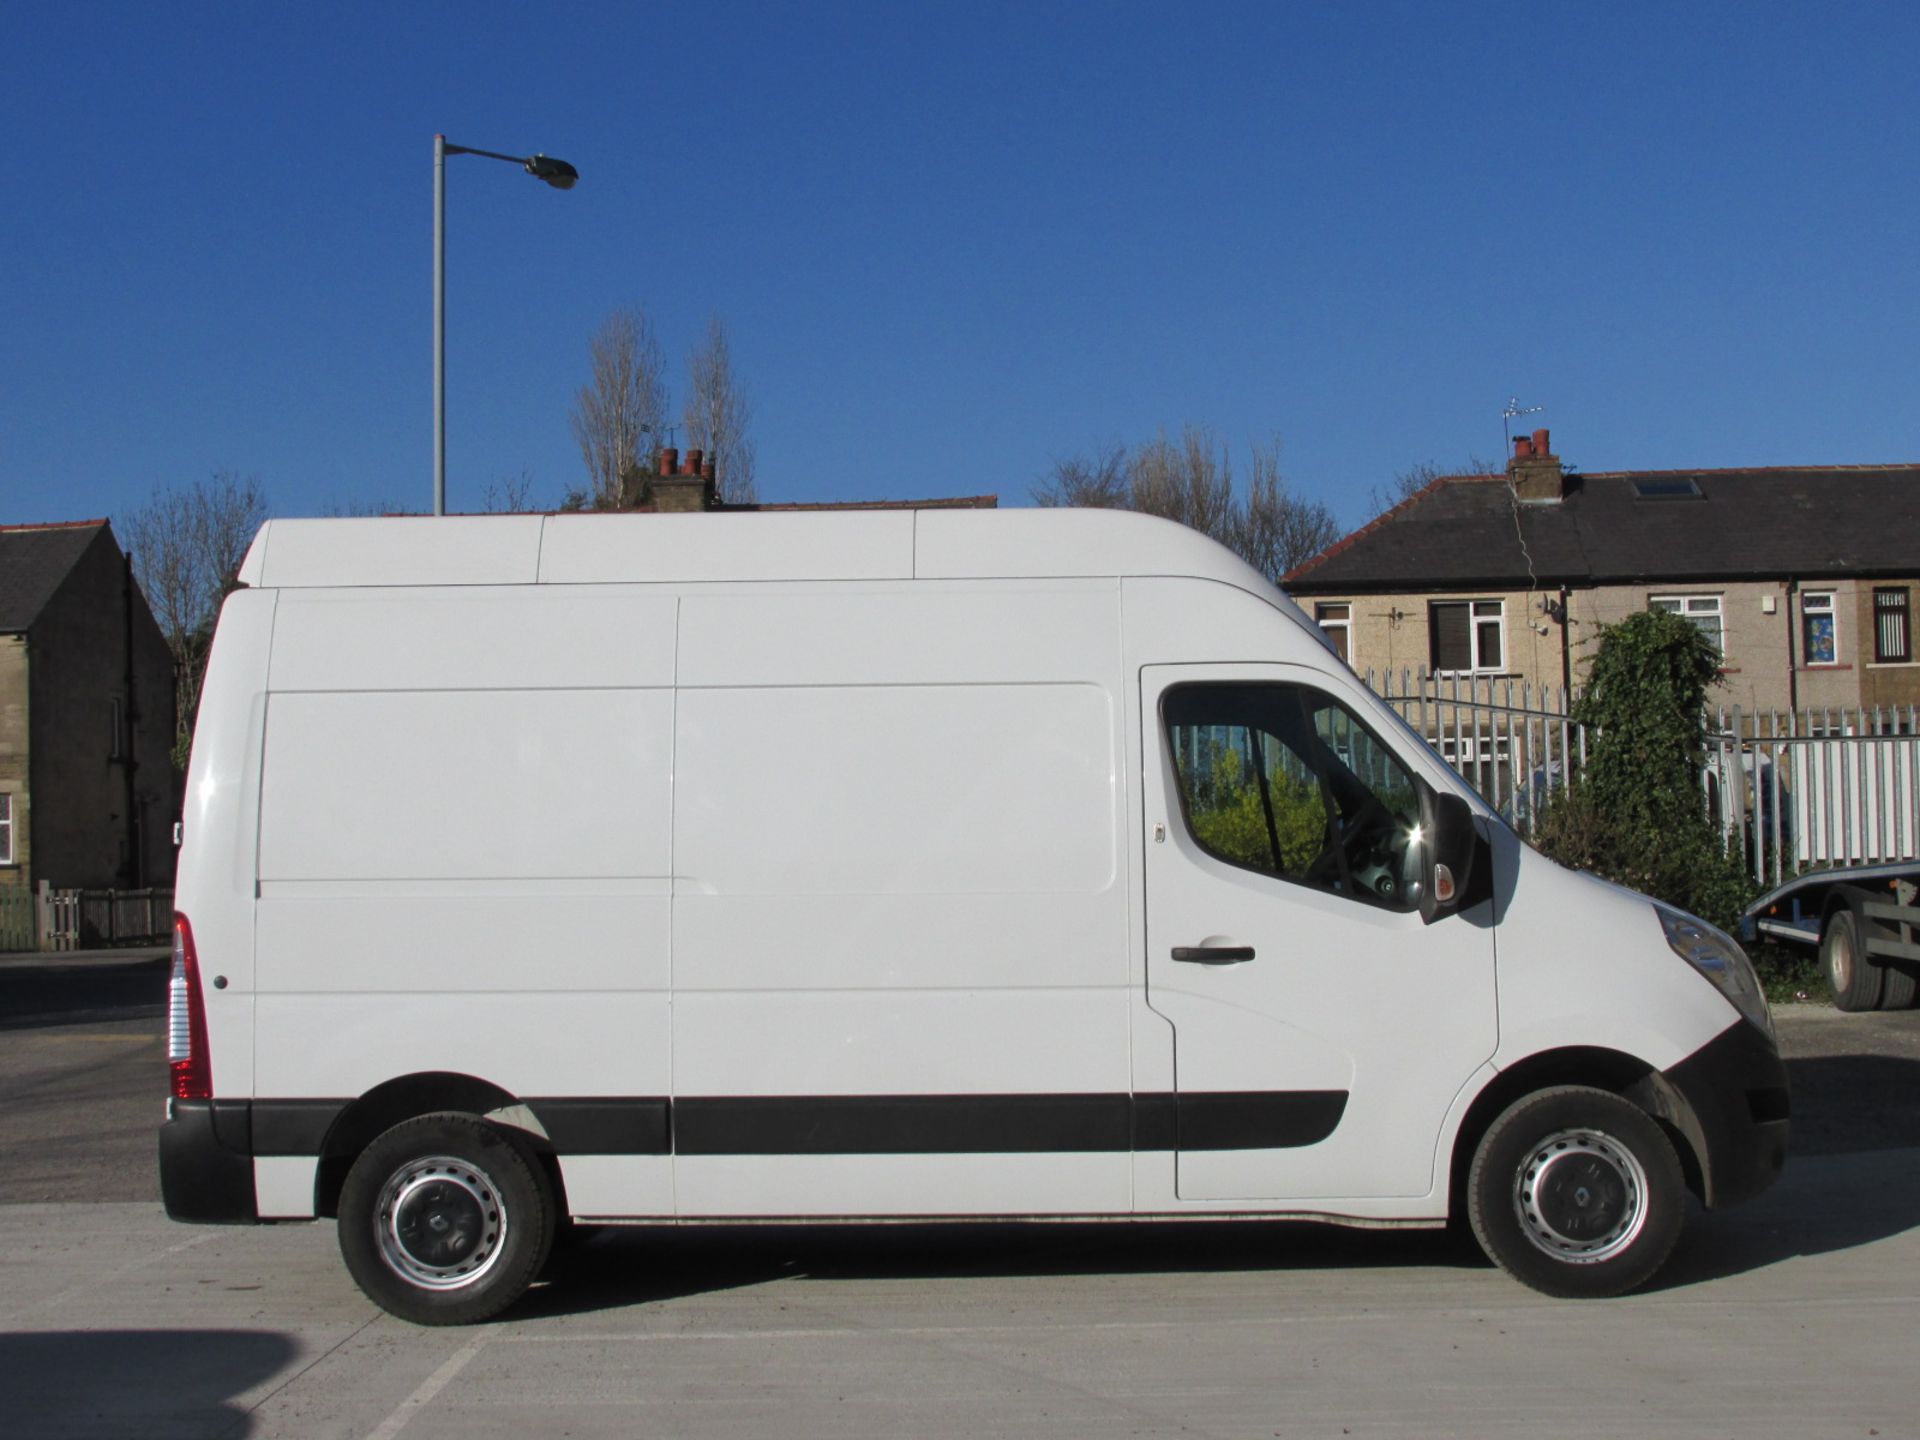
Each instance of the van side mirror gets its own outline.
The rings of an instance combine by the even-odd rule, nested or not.
[[[1459,795],[1439,792],[1422,782],[1420,789],[1421,824],[1425,847],[1419,908],[1423,923],[1430,924],[1458,910],[1467,894],[1479,840],[1469,805]]]

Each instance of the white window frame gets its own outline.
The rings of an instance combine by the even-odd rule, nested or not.
[[[1432,673],[1436,675],[1467,674],[1508,674],[1509,647],[1505,621],[1505,599],[1480,598],[1455,600],[1450,599],[1428,601],[1430,619],[1437,608],[1463,605],[1467,610],[1468,628],[1469,666],[1465,669],[1444,669],[1439,666],[1437,654],[1429,657],[1433,662]],[[1485,659],[1481,633],[1483,625],[1495,628],[1498,636],[1499,659],[1489,664]]]
[[[11,865],[16,863],[15,857],[16,853],[13,808],[13,797],[11,793],[0,792],[0,865]]]
[[[1352,602],[1315,602],[1314,621],[1336,646],[1342,660],[1351,667],[1353,663],[1351,615]],[[1339,611],[1337,617],[1328,612]],[[1340,632],[1336,638],[1335,631]]]
[[[1719,594],[1702,595],[1698,594],[1655,594],[1648,597],[1648,609],[1662,609],[1679,614],[1693,623],[1712,639],[1723,663],[1726,659],[1724,597]],[[1699,622],[1710,616],[1714,624],[1711,629]]]
[[[1826,668],[1839,665],[1841,661],[1837,592],[1831,590],[1803,591],[1800,596],[1801,606],[1800,646],[1801,663],[1804,668]],[[1815,661],[1808,643],[1809,618],[1825,616],[1832,621],[1833,654],[1831,659]]]
[[[1875,664],[1907,665],[1915,662],[1912,613],[1912,588],[1904,585],[1873,586],[1874,650]],[[1906,654],[1899,658],[1886,657],[1883,642],[1889,617],[1898,614]],[[1883,593],[1899,592],[1904,598],[1900,606],[1883,608],[1880,597]]]

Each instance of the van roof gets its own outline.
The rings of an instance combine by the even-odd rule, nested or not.
[[[260,529],[237,575],[242,584],[264,588],[673,582],[1190,576],[1219,580],[1294,609],[1257,571],[1219,544],[1180,524],[1128,512],[1064,508],[1016,510],[656,514],[583,514],[270,520]]]

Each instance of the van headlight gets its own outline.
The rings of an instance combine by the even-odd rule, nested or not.
[[[1655,910],[1670,948],[1716,986],[1741,1015],[1773,1039],[1774,1030],[1771,1012],[1749,957],[1729,935],[1693,916],[1656,902]]]

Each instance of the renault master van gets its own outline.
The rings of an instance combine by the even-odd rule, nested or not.
[[[171,990],[171,1097],[159,1155],[167,1211],[187,1222],[336,1220],[346,1266],[380,1306],[425,1325],[482,1320],[525,1292],[564,1224],[1284,1216],[1372,1226],[1470,1225],[1491,1258],[1555,1296],[1613,1295],[1647,1281],[1677,1242],[1689,1192],[1716,1208],[1762,1191],[1783,1166],[1789,1102],[1766,1003],[1739,945],[1697,918],[1552,863],[1530,849],[1345,665],[1292,602],[1225,550],[1186,528],[1125,513],[1066,510],[274,520],[259,532],[218,622],[187,780]]]

